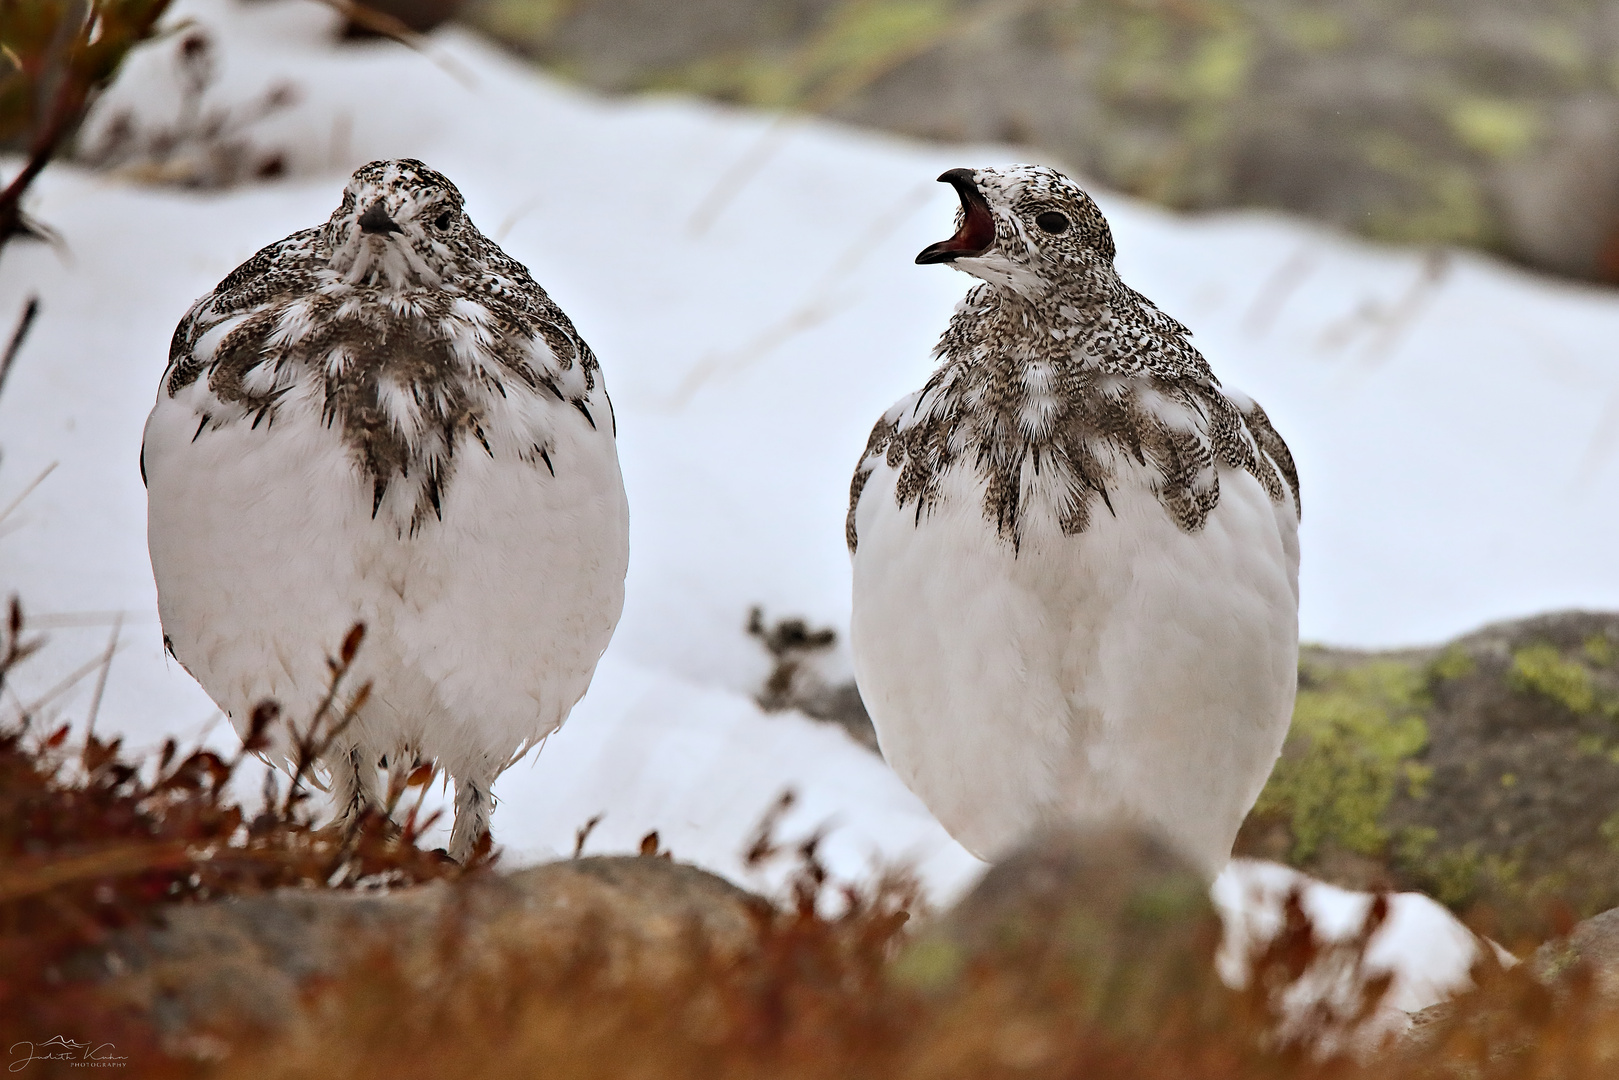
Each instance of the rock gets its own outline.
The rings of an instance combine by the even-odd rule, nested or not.
[[[957,986],[963,972],[1016,972],[1021,984],[1039,986],[1049,976],[1059,981],[1077,978],[1094,993],[1094,1014],[1147,1032],[1160,1020],[1169,1002],[1214,986],[1213,956],[1221,931],[1202,874],[1155,836],[1127,826],[1111,828],[1054,830],[1038,835],[990,869],[954,909],[921,931],[894,963],[897,979],[934,992]]]
[[[1619,97],[1589,92],[1547,108],[1545,126],[1536,154],[1501,163],[1491,180],[1501,211],[1506,247],[1530,265],[1574,277],[1619,281]]]
[[[1267,0],[1238,4],[1006,4],[991,0],[705,0],[672,6],[649,0],[589,0],[535,6],[527,0],[480,0],[468,13],[475,23],[572,77],[609,91],[681,90],[773,108],[803,108],[913,136],[963,142],[1008,142],[1032,146],[1105,186],[1187,210],[1256,206],[1294,211],[1384,240],[1478,246],[1555,273],[1619,281],[1619,144],[1610,121],[1619,103],[1606,44],[1619,32],[1619,10],[1612,5],[1520,3],[1515,0],[1434,0],[1391,7],[1383,0]]]
[[[1194,867],[1151,833],[1125,827],[1106,829],[1056,829],[1035,837],[988,870],[976,886],[961,899],[939,926],[945,935],[970,955],[1004,948],[1024,937],[1046,938],[1063,932],[1064,925],[1113,928],[1121,932],[1154,933],[1164,925],[1177,925],[1194,916],[1214,913],[1206,882]],[[1123,952],[1139,952],[1140,941],[1119,944]]]
[[[607,984],[623,980],[632,969],[641,980],[674,977],[695,934],[718,953],[746,948],[756,939],[755,916],[764,902],[706,871],[657,857],[592,857],[382,893],[283,890],[259,896],[168,908],[156,928],[130,931],[70,967],[72,976],[106,978],[108,991],[151,1019],[171,1041],[198,1030],[239,1029],[295,1033],[302,1023],[307,990],[383,953],[415,984],[429,987],[452,956],[457,970],[512,948],[565,962],[584,953]]]
[[[1540,978],[1554,985],[1564,977],[1577,962],[1588,966],[1596,992],[1611,1001],[1619,1001],[1619,908],[1614,908],[1582,921],[1565,937],[1546,942],[1536,950],[1529,962],[1531,970]]]
[[[1494,912],[1493,934],[1506,941],[1546,934],[1548,905],[1554,898],[1586,916],[1619,904],[1619,655],[1619,615],[1569,612],[1491,626],[1440,648],[1379,653],[1307,648],[1301,657],[1300,693],[1288,744],[1238,842],[1238,853],[1279,859],[1333,882],[1356,888],[1392,887],[1427,892],[1458,911],[1487,904]]]
[[[1517,1074],[1529,1075],[1530,1070],[1522,1067],[1523,1058],[1545,1031],[1535,1029],[1534,1018],[1552,1016],[1556,1011],[1583,1016],[1584,1022],[1607,1031],[1606,1041],[1612,1046],[1612,1012],[1619,1003],[1619,909],[1611,909],[1578,923],[1570,932],[1541,944],[1525,962],[1509,971],[1482,972],[1484,985],[1479,991],[1435,1004],[1412,1015],[1409,1028],[1399,1037],[1399,1050],[1410,1057],[1428,1056],[1448,1043],[1452,1049],[1466,1045],[1475,1055],[1482,1046],[1490,1060],[1518,1061]],[[1578,999],[1593,991],[1597,1011],[1591,1013]]]

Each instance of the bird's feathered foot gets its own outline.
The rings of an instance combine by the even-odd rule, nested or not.
[[[465,864],[487,843],[486,839],[490,834],[490,820],[493,808],[491,790],[494,774],[490,771],[471,776],[455,776],[456,788],[454,823],[448,853],[456,861]]]
[[[332,779],[331,794],[337,812],[332,823],[332,828],[340,830],[345,839],[351,838],[367,817],[369,811],[386,819],[386,812],[377,796],[377,770],[372,756],[356,743],[333,748],[328,759]]]

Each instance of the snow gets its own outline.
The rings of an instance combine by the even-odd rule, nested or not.
[[[1478,956],[1478,939],[1437,901],[1417,893],[1390,894],[1386,921],[1368,938],[1362,958],[1364,978],[1389,973],[1392,979],[1378,1010],[1363,1022],[1330,1034],[1338,1039],[1349,1035],[1361,1045],[1374,1045],[1379,1038],[1404,1028],[1407,1016],[1471,986],[1470,969]],[[1216,881],[1211,894],[1227,931],[1216,963],[1222,979],[1231,986],[1245,985],[1249,975],[1246,958],[1281,930],[1285,898],[1295,892],[1316,938],[1325,943],[1347,942],[1363,930],[1373,897],[1318,881],[1286,866],[1250,859],[1234,859]],[[1358,982],[1349,979],[1334,986],[1331,965],[1321,964],[1291,988],[1290,1005],[1301,1013],[1303,1005],[1325,999],[1348,1006],[1337,1011],[1340,1017],[1353,1017]],[[1496,960],[1506,966],[1516,963],[1515,958],[1491,941]]]
[[[605,813],[586,850],[626,850],[652,828],[677,855],[746,880],[739,852],[765,809],[789,786],[802,796],[782,830],[796,836],[830,822],[827,857],[840,875],[864,875],[879,861],[913,861],[940,902],[962,890],[980,869],[880,762],[838,731],[793,714],[764,715],[751,700],[770,660],[742,630],[749,606],[846,628],[849,573],[842,535],[848,478],[874,419],[927,376],[931,347],[968,280],[911,258],[950,228],[956,198],[932,178],[948,167],[1009,161],[1005,148],[936,146],[679,100],[604,101],[557,85],[460,30],[438,33],[425,57],[390,43],[332,45],[330,10],[299,0],[227,7],[219,0],[185,0],[175,12],[211,29],[221,46],[220,99],[247,103],[281,80],[299,87],[299,103],[249,129],[254,144],[285,153],[292,178],[213,194],[151,187],[58,164],[43,174],[29,209],[61,233],[61,246],[13,244],[0,259],[0,331],[36,291],[44,309],[0,400],[0,509],[27,493],[0,525],[0,584],[18,590],[50,645],[8,692],[82,722],[95,690],[98,657],[117,642],[96,724],[148,746],[170,734],[234,745],[211,704],[160,648],[136,454],[174,324],[190,302],[261,245],[328,216],[348,170],[371,157],[419,156],[458,181],[475,221],[533,270],[599,353],[615,403],[633,521],[626,614],[586,700],[537,757],[510,770],[497,788],[496,832],[513,862],[569,851],[584,820]],[[1306,639],[1381,646],[1435,641],[1493,620],[1557,607],[1619,607],[1619,565],[1601,540],[1619,526],[1619,366],[1608,343],[1619,337],[1619,297],[1527,276],[1473,255],[1371,247],[1298,222],[1254,213],[1187,219],[1103,192],[1126,279],[1192,328],[1218,373],[1262,402],[1295,451],[1303,481],[1303,632]],[[1412,971],[1402,1002],[1427,1002],[1465,975],[1473,940],[1430,902],[1401,898],[1382,941]],[[127,104],[148,119],[173,114],[172,41],[136,57],[100,115]],[[835,654],[823,674],[847,678],[847,656]]]

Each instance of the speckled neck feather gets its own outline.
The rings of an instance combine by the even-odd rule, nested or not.
[[[974,467],[985,481],[984,514],[1004,540],[1018,546],[1030,514],[1050,515],[1067,535],[1085,531],[1099,507],[1109,513],[1119,466],[1128,459],[1152,469],[1156,497],[1182,530],[1198,531],[1221,497],[1217,466],[1247,471],[1279,502],[1289,488],[1297,506],[1298,480],[1291,454],[1259,406],[1228,397],[1182,326],[1120,280],[1113,267],[1112,235],[1095,204],[1075,184],[1050,169],[1026,168],[973,174],[996,217],[996,244],[984,257],[956,264],[985,279],[966,296],[934,352],[941,364],[922,390],[877,422],[852,483],[846,541],[856,548],[855,509],[866,481],[879,459],[899,471],[896,497],[902,507],[913,506],[919,521],[939,497],[941,479],[954,467]],[[1028,222],[1055,207],[1073,223],[1061,236],[1039,236]]]
[[[586,403],[596,383],[597,360],[568,319],[523,267],[477,230],[463,211],[462,195],[447,178],[417,161],[405,159],[366,165],[351,178],[342,204],[325,225],[300,231],[259,251],[195,305],[175,331],[164,389],[172,397],[200,378],[230,413],[204,416],[196,436],[229,423],[273,424],[288,395],[314,394],[327,424],[338,426],[356,464],[371,481],[374,516],[393,486],[402,487],[410,532],[437,515],[458,454],[472,446],[494,457],[504,425],[497,415],[512,388],[548,394],[575,407],[579,423],[597,424]],[[514,452],[554,472],[547,442],[529,440]]]

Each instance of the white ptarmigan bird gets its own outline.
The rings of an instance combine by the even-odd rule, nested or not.
[[[354,172],[331,219],[262,249],[195,304],[180,323],[142,448],[142,472],[149,491],[149,546],[166,646],[245,734],[256,703],[273,698],[287,719],[311,719],[331,682],[326,659],[356,621],[368,628],[347,685],[373,684],[369,699],[323,760],[341,821],[378,802],[378,764],[436,761],[457,784],[449,854],[464,861],[489,827],[492,783],[502,770],[561,724],[584,693],[620,616],[628,555],[628,511],[616,452],[614,416],[595,355],[527,270],[474,227],[452,182],[417,160],[374,161]],[[285,762],[290,747],[283,732],[268,755]]]
[[[956,235],[921,252],[917,263],[945,263],[982,279],[963,300],[935,351],[940,366],[921,390],[896,404],[877,423],[853,480],[846,536],[853,558],[852,646],[857,680],[887,760],[957,840],[981,858],[996,859],[1033,827],[1124,818],[1155,829],[1212,877],[1227,861],[1238,829],[1272,769],[1289,723],[1296,686],[1299,485],[1291,455],[1257,404],[1222,387],[1181,326],[1119,280],[1111,231],[1093,200],[1070,179],[1047,167],[945,172],[962,200]]]

